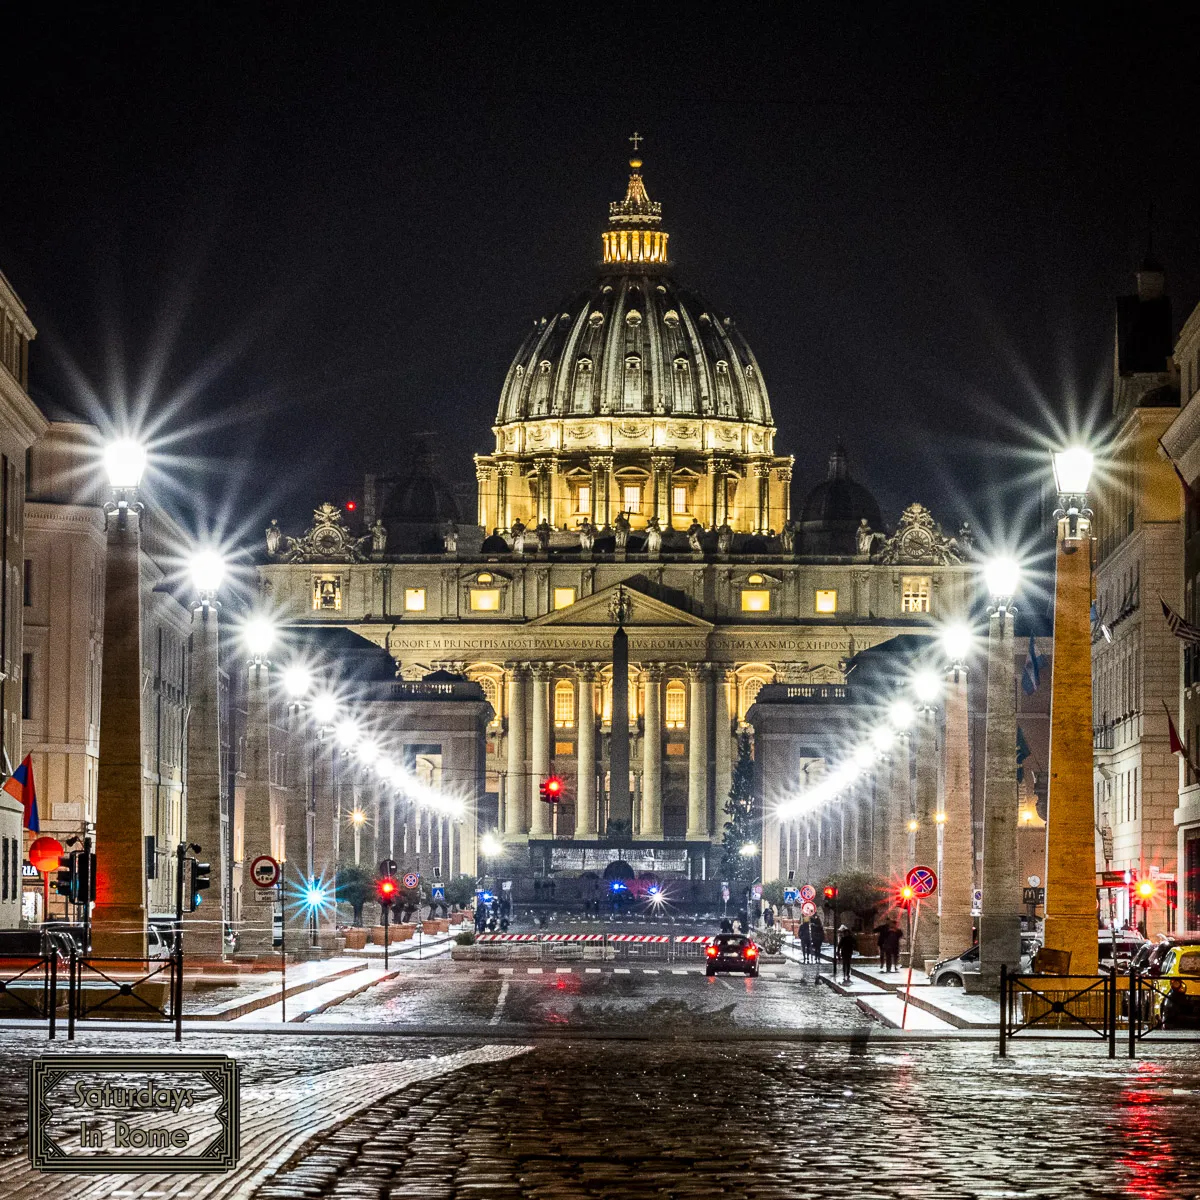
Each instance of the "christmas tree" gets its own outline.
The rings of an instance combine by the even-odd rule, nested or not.
[[[722,872],[726,879],[751,879],[756,876],[758,856],[757,843],[759,830],[756,815],[757,802],[754,792],[754,766],[749,732],[741,732],[738,741],[738,758],[733,774],[732,785],[724,808],[727,818],[724,828],[722,862]],[[740,853],[745,845],[754,845],[757,853],[748,855]]]

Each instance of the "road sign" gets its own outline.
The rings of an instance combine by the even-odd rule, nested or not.
[[[909,870],[906,877],[906,883],[912,889],[914,897],[918,899],[926,898],[934,894],[937,889],[937,877],[935,872],[930,868],[918,865]]]
[[[444,901],[445,897],[445,889],[443,884],[434,884],[431,888],[431,899],[435,901]]]
[[[784,904],[789,906],[794,905],[799,901],[799,890],[794,888],[786,888],[784,891]]]
[[[805,900],[801,907],[801,913],[806,918],[811,918],[816,914],[817,910],[816,904],[811,900]]]
[[[1023,889],[1023,903],[1027,905],[1035,905],[1044,903],[1045,897],[1045,889],[1041,887],[1027,887]]]
[[[803,901],[811,901],[815,900],[816,894],[816,890],[814,886],[810,884],[804,884],[799,891],[799,895]]]
[[[722,899],[723,903],[728,903],[730,894],[728,884],[723,884],[721,890]]]
[[[279,879],[279,864],[272,856],[263,855],[255,858],[251,864],[251,876],[255,884],[261,888],[269,888],[275,886]]]
[[[419,874],[412,872],[408,872],[403,877],[402,883],[406,889],[415,889],[419,883]]]
[[[512,890],[512,880],[502,881],[501,886],[501,890],[510,894]]]
[[[396,861],[392,859],[386,859],[379,863],[379,874],[382,876],[394,876],[398,870],[398,865]]]

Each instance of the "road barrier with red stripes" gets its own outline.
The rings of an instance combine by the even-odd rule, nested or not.
[[[475,957],[513,957],[538,959],[549,957],[561,960],[575,958],[644,958],[668,961],[702,957],[706,946],[715,939],[710,935],[690,935],[574,933],[481,933],[475,937]],[[466,957],[464,952],[455,956]]]

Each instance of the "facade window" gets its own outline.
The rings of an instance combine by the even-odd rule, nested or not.
[[[405,588],[405,611],[413,611],[422,612],[426,610],[426,588]]]
[[[573,728],[575,723],[575,701],[574,688],[570,680],[558,680],[554,688],[554,722],[556,728],[565,729]]]
[[[23,603],[26,608],[32,606],[32,586],[33,564],[31,559],[24,559],[23,587]]]
[[[815,611],[820,614],[832,614],[837,612],[837,589],[818,589],[815,593]]]
[[[902,595],[901,612],[906,613],[928,613],[930,609],[931,585],[931,578],[926,576],[907,576],[902,578]]]
[[[573,587],[555,587],[553,590],[553,608],[557,610],[569,607],[576,602],[576,589]]]
[[[22,659],[21,701],[22,707],[22,719],[27,720],[32,719],[32,691],[33,655],[29,653],[23,653]]]
[[[771,598],[770,591],[765,588],[761,589],[743,588],[741,592],[741,609],[745,612],[768,612],[770,608],[770,602]]]
[[[472,611],[500,611],[500,588],[485,588],[475,587],[470,590],[470,607]]]
[[[579,485],[576,494],[576,513],[584,515],[590,515],[591,507],[591,489],[590,484]]]
[[[623,506],[625,511],[629,513],[639,513],[641,509],[641,489],[640,485],[623,485]]]
[[[317,611],[342,611],[342,586],[341,575],[322,575],[314,577],[313,588],[313,609]]]
[[[673,512],[678,515],[682,515],[688,513],[688,490],[686,486],[675,485],[672,490],[673,500],[672,499]]]
[[[764,680],[756,678],[750,678],[743,683],[741,690],[741,701],[738,715],[740,720],[744,721],[750,708],[754,703],[759,692],[764,685]]]
[[[687,711],[686,687],[681,680],[672,680],[667,683],[665,697],[665,724],[668,729],[680,729],[686,727]]]

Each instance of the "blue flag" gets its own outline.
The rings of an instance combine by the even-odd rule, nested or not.
[[[1032,695],[1040,685],[1040,677],[1041,669],[1045,662],[1045,657],[1037,654],[1034,636],[1030,634],[1027,657],[1022,674],[1022,688],[1026,695]]]

